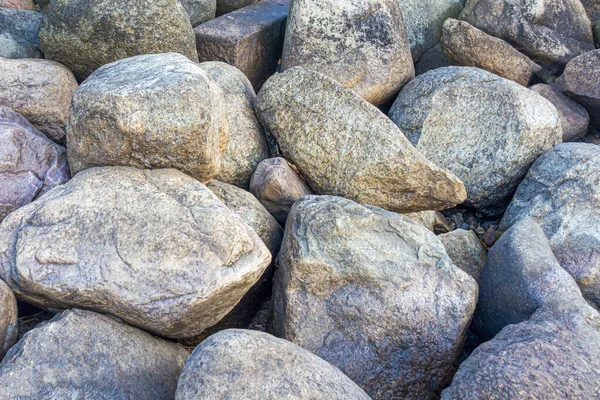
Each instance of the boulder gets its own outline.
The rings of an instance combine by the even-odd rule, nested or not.
[[[453,65],[470,66],[480,68],[500,76],[514,81],[524,86],[528,85],[534,73],[542,71],[540,67],[505,41],[489,35],[466,22],[453,19],[449,19],[444,22],[441,44],[444,55]]]
[[[433,398],[450,382],[477,299],[477,285],[474,279],[454,265],[446,253],[442,244],[431,231],[406,217],[371,206],[363,206],[343,198],[328,196],[305,196],[295,204],[290,213],[274,280],[271,327],[272,332],[303,347],[336,366],[360,386],[374,399],[404,398],[409,399]]]
[[[17,342],[18,327],[17,316],[18,318],[17,306],[17,302],[14,295],[8,286],[4,282],[0,280],[0,361],[9,349]]]
[[[217,0],[216,16],[220,16],[226,14],[256,3],[259,0]]]
[[[22,116],[6,107],[0,106],[0,161],[0,213],[0,222],[13,211],[31,202],[52,188],[68,181],[70,177],[69,166],[67,162],[66,149],[54,143],[35,128]]]
[[[0,7],[18,9],[22,10],[37,11],[37,10],[33,1],[31,0],[0,0]]]
[[[541,0],[533,2],[528,0],[468,0],[459,18],[495,37],[505,40],[534,61],[552,70],[557,71],[563,68],[569,60],[583,53],[594,49],[593,37],[590,22],[580,0]]]
[[[190,22],[192,27],[195,27],[201,24],[214,18],[216,13],[217,7],[217,0],[179,0],[182,5],[184,9],[190,17]]]
[[[4,399],[38,399],[42,400],[57,399],[155,399],[168,400],[174,398],[178,377],[188,355],[187,351],[179,345],[154,337],[147,333],[106,316],[89,311],[74,309],[59,313],[51,320],[28,332],[10,351],[0,365],[0,397]]]
[[[122,60],[103,66],[91,75],[78,89],[74,96],[67,128],[69,160],[73,173],[94,166],[132,166],[140,168],[176,168],[203,182],[207,182],[219,172],[222,152],[226,147],[229,136],[229,123],[222,91],[197,64],[176,53],[142,55]]]
[[[466,272],[476,280],[478,280],[481,272],[485,266],[487,251],[477,236],[472,230],[457,229],[444,234],[438,235],[438,239],[442,242],[448,255],[454,264],[461,269]]]
[[[258,94],[256,105],[258,116],[264,127],[275,137],[284,156],[297,167],[311,188],[318,194],[340,195],[361,203],[367,203],[397,212],[409,212],[449,208],[464,201],[466,196],[462,182],[451,173],[433,164],[414,148],[399,129],[382,113],[351,90],[344,87],[333,79],[314,71],[298,67],[273,76]]]
[[[0,57],[11,59],[34,58],[43,58],[38,39],[38,31],[42,18],[41,14],[37,12],[14,8],[4,8],[2,5],[2,0],[0,0]]]
[[[200,66],[212,81],[222,90],[226,112],[230,122],[230,138],[221,161],[221,168],[215,179],[237,186],[243,189],[248,189],[252,175],[258,164],[264,159],[268,158],[268,149],[266,137],[261,126],[256,117],[254,109],[254,103],[256,95],[250,82],[240,70],[223,62],[204,62]]]
[[[352,89],[369,102],[378,106],[391,102],[400,89],[414,76],[414,67],[403,19],[398,0],[349,0],[341,2],[337,0],[294,0],[290,6],[290,13],[287,25],[281,65],[281,71],[300,66],[317,71],[337,80],[345,86]]]
[[[598,49],[584,54],[571,60],[567,65],[563,73],[558,80],[558,85],[570,96],[586,108],[589,113],[591,125],[598,130],[600,130],[600,49]]]
[[[415,72],[416,76],[421,75],[431,70],[443,67],[446,67],[451,65],[443,53],[440,43],[423,54],[419,60],[415,64]]]
[[[597,183],[597,178],[600,173],[600,148],[593,144],[575,143],[566,143],[557,146],[540,157],[533,165],[516,192],[514,197],[503,218],[500,229],[505,230],[524,218],[532,218],[538,222],[548,239],[555,256],[562,267],[573,276],[585,296],[600,306],[600,255],[597,250],[600,246],[600,234],[598,230],[600,219],[598,211],[600,207],[600,189]]]
[[[536,93],[514,82],[476,68],[466,67],[447,67],[434,70],[415,78],[400,93],[389,113],[390,118],[406,135],[412,144],[430,161],[449,170],[464,182],[467,192],[467,205],[490,215],[502,215],[516,188],[535,159],[556,144],[561,142],[562,130],[556,109],[551,103]]]
[[[263,332],[232,329],[214,334],[198,346],[187,361],[179,380],[175,400],[255,399],[274,400],[284,399],[299,400],[303,399],[326,400],[368,400],[369,398],[360,388],[334,366],[298,346]]]
[[[71,71],[58,63],[46,60],[36,60],[32,59],[12,60],[0,58],[0,106],[6,106],[26,117],[33,125],[54,141],[63,141],[65,136],[64,128],[66,124],[73,95],[77,87],[77,82]]]
[[[308,186],[289,163],[284,158],[278,157],[261,161],[257,167],[252,177],[250,184],[250,191],[282,226],[285,225],[289,211],[295,202],[302,196],[313,194],[312,190]]]
[[[218,199],[206,186],[176,170],[140,170],[124,167],[91,168],[78,174],[67,184],[54,188],[41,198],[9,215],[0,226],[0,275],[20,299],[41,308],[52,309],[82,307],[116,316],[133,325],[160,335],[173,338],[186,338],[196,336],[215,324],[229,312],[258,280],[271,262],[271,254],[256,233]]]
[[[103,65],[122,59],[142,54],[173,52],[179,53],[194,61],[198,61],[193,31],[188,14],[178,0],[124,0],[116,3],[111,0],[100,0],[91,2],[87,0],[51,0],[49,5],[44,9],[44,19],[39,31],[39,40],[46,58],[60,62],[70,68],[77,78],[81,81]]]

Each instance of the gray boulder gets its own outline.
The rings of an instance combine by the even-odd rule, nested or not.
[[[442,242],[448,255],[454,264],[461,269],[466,272],[476,280],[478,280],[481,272],[485,265],[486,261],[487,251],[477,236],[472,230],[457,229],[444,234],[438,235],[438,239]]]
[[[95,72],[83,83],[75,93],[67,128],[69,161],[73,173],[95,166],[132,166],[140,168],[176,168],[203,182],[207,182],[219,172],[222,152],[226,147],[229,136],[229,124],[222,91],[211,80],[203,69],[180,54],[168,53],[136,56],[106,65]]]
[[[0,106],[6,106],[26,117],[33,125],[51,139],[58,142],[63,141],[65,134],[64,130],[69,114],[69,110],[74,92],[77,88],[77,82],[71,71],[58,63],[46,60],[29,59],[13,60],[0,58]]]
[[[187,361],[179,380],[175,400],[252,399],[277,400],[281,399],[298,400],[308,399],[321,400],[368,400],[369,398],[360,388],[334,366],[305,350],[289,342],[262,332],[231,329],[213,335],[198,346]]]
[[[4,399],[31,399],[42,400],[65,399],[97,399],[101,400],[132,399],[147,399],[168,400],[174,398],[178,377],[188,355],[187,351],[179,345],[154,337],[149,334],[103,315],[88,311],[74,309],[57,314],[53,319],[26,333],[19,343],[12,348],[0,365],[0,397]]]
[[[31,202],[52,188],[68,181],[70,177],[69,166],[67,162],[66,150],[61,146],[54,143],[35,128],[22,116],[6,107],[0,106],[0,222],[13,211]]]
[[[397,212],[409,212],[449,208],[464,201],[466,196],[462,182],[451,173],[433,164],[414,148],[399,129],[376,108],[332,79],[314,71],[297,67],[269,79],[257,96],[256,109],[263,126],[274,135],[284,156],[297,167],[309,185],[316,193],[344,196],[360,203],[367,203]]]
[[[212,81],[222,90],[225,107],[230,123],[230,138],[221,161],[221,168],[215,179],[246,189],[248,189],[252,175],[259,163],[264,159],[268,158],[268,148],[265,134],[255,115],[254,106],[256,95],[248,78],[239,69],[222,62],[206,62],[199,65]]]
[[[44,18],[39,31],[39,40],[46,58],[60,62],[70,68],[81,82],[94,71],[103,65],[122,59],[142,54],[173,52],[179,53],[194,61],[198,61],[195,45],[195,36],[190,22],[190,18],[178,0],[125,0],[117,2],[110,0],[100,0],[91,2],[87,0],[51,0],[49,5],[44,9]]]
[[[0,57],[12,59],[31,58],[42,58],[43,56],[39,45],[38,36],[39,27],[42,20],[42,16],[39,12],[9,8],[5,8],[0,5]]]
[[[447,67],[431,71],[416,78],[403,89],[390,110],[389,117],[406,135],[412,144],[430,161],[449,170],[464,182],[467,192],[467,204],[489,215],[500,215],[506,208],[516,188],[536,158],[562,140],[562,131],[557,112],[551,103],[536,93],[514,82],[476,68],[466,67]]]
[[[46,309],[81,307],[114,315],[133,325],[163,336],[174,338],[186,338],[198,335],[221,320],[259,279],[271,261],[271,254],[256,233],[218,199],[206,186],[176,170],[141,170],[123,167],[91,168],[78,174],[67,184],[54,188],[41,198],[9,215],[0,226],[0,275],[20,299]]]
[[[187,14],[189,15],[191,26],[195,27],[201,24],[214,18],[216,13],[217,7],[217,0],[179,0]]]
[[[397,0],[348,0],[341,2],[337,0],[294,0],[290,5],[283,51],[281,68],[282,72],[296,66],[300,66],[317,71],[337,80],[345,86],[352,89],[369,102],[378,106],[390,102],[406,82],[414,77],[414,68],[401,10]]]
[[[17,342],[18,328],[18,324],[17,319],[18,315],[17,308],[17,302],[14,295],[8,286],[4,282],[0,280],[0,361],[9,349]]]
[[[274,280],[271,327],[273,333],[303,347],[336,366],[375,399],[403,398],[418,399],[435,397],[451,380],[477,300],[477,285],[474,279],[454,265],[446,253],[442,244],[429,230],[401,215],[370,206],[364,206],[342,198],[327,196],[307,196],[297,201],[290,213]]]
[[[217,4],[216,15],[220,16],[258,2],[258,0],[217,0]]]

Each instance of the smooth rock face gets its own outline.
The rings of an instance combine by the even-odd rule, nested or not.
[[[77,83],[72,73],[65,67],[55,62],[44,60],[25,59],[21,60],[12,60],[0,58],[0,106],[6,106],[26,117],[33,125],[54,141],[62,141],[65,135],[64,128],[66,124],[73,95],[77,87]]]
[[[40,13],[34,11],[30,11],[13,8],[5,8],[2,5],[2,0],[0,0],[0,57],[12,59],[31,58],[43,58],[38,41],[38,32],[42,17]]]
[[[353,92],[332,79],[313,71],[297,67],[271,78],[258,94],[256,105],[258,116],[264,127],[274,135],[284,156],[297,167],[311,188],[320,194],[340,195],[361,203],[367,203],[397,212],[408,212],[449,208],[464,201],[466,196],[462,182],[447,170],[437,167],[416,150],[390,120],[375,107],[369,104]]]
[[[250,191],[282,226],[285,225],[289,211],[295,202],[302,196],[313,194],[312,190],[308,186],[304,181],[292,167],[284,158],[278,157],[264,160],[258,165],[250,183]]]
[[[600,218],[598,212],[600,205],[600,190],[598,184],[598,177],[600,173],[600,150],[596,145],[579,143],[566,143],[557,146],[540,157],[532,166],[525,179],[520,185],[501,223],[501,229],[507,229],[520,220],[530,217],[538,222],[548,239],[555,255],[562,268],[571,274],[580,287],[585,296],[600,306],[600,256],[597,250],[600,245]]]
[[[406,135],[412,144],[430,161],[453,172],[464,182],[468,197],[466,204],[487,214],[500,215],[508,204],[516,188],[535,159],[556,144],[561,142],[562,130],[556,109],[551,103],[538,94],[511,81],[476,68],[466,67],[447,67],[431,71],[416,78],[403,89],[390,110],[389,117]]]
[[[173,52],[179,53],[194,61],[198,61],[194,36],[188,15],[178,0],[123,0],[116,3],[111,0],[90,1],[86,0],[51,0],[49,5],[44,10],[44,20],[40,27],[39,39],[46,58],[60,62],[70,68],[80,81],[84,79],[101,66],[118,60],[142,54]]]
[[[255,93],[251,83],[241,71],[234,67],[222,62],[204,62],[200,66],[212,81],[222,90],[225,108],[230,122],[230,138],[221,161],[221,168],[215,179],[234,185],[244,189],[248,189],[252,175],[258,164],[264,159],[268,158],[268,148],[266,138],[262,128],[256,117],[254,109]]]
[[[477,285],[471,277],[453,264],[439,241],[432,232],[403,216],[374,207],[360,205],[343,198],[327,196],[307,196],[297,202],[290,213],[274,281],[272,328],[274,333],[307,349],[338,367],[374,399],[403,398],[433,398],[451,379],[477,299]]]
[[[443,244],[448,255],[454,264],[461,269],[466,272],[476,280],[478,280],[481,272],[485,266],[487,251],[475,233],[470,230],[457,229],[455,230],[438,236],[438,238]]]
[[[270,263],[271,254],[256,233],[231,211],[204,185],[176,170],[141,170],[123,167],[92,168],[76,175],[69,183],[55,188],[36,201],[12,213],[0,226],[0,275],[20,299],[40,307],[54,309],[81,307],[114,315],[133,325],[160,335],[175,338],[185,338],[195,336],[216,323],[232,309],[259,278]]]
[[[276,338],[266,333],[255,331],[231,329],[214,334],[198,346],[187,361],[180,378],[176,394],[176,400],[243,399],[253,399],[276,400],[282,399],[299,400],[303,399],[328,400],[368,400],[369,398],[359,387],[335,367],[307,351],[287,341]]]
[[[11,350],[0,365],[0,397],[7,399],[23,398],[44,400],[57,399],[173,399],[179,374],[189,354],[183,347],[158,338],[106,316],[89,311],[75,309],[57,314],[52,320],[28,332]]]
[[[391,101],[405,83],[414,77],[414,68],[401,10],[397,0],[349,0],[341,2],[337,0],[294,0],[290,5],[290,13],[287,25],[281,67],[282,72],[297,65],[317,71],[337,80],[345,86],[352,89],[369,102],[376,105],[382,105]]]
[[[507,41],[534,61],[551,65],[555,68],[561,68],[571,59],[587,51],[593,50],[594,46],[590,22],[580,1],[576,0],[541,0],[532,2],[528,0],[468,0],[459,18],[491,35]]]
[[[79,88],[75,94],[67,128],[69,160],[73,173],[94,166],[132,166],[140,168],[176,168],[205,183],[220,171],[221,151],[225,149],[229,135],[229,123],[222,91],[197,64],[178,54],[167,53],[155,55],[141,55],[106,65],[95,72]]]
[[[415,63],[428,50],[435,46],[439,41],[442,35],[442,25],[446,19],[457,17],[463,9],[463,2],[460,0],[398,0],[403,15],[412,54]]]
[[[37,11],[36,7],[32,0],[0,0],[0,7],[18,9],[24,10]]]
[[[256,3],[259,0],[217,0],[217,4],[216,15],[219,16],[226,14]]]
[[[0,280],[0,361],[9,349],[17,342],[18,328],[18,324],[17,319],[18,315],[17,310],[17,303],[14,295],[8,286],[4,282]]]
[[[562,128],[563,133],[562,142],[575,141],[581,138],[587,133],[589,122],[589,115],[585,108],[564,94],[554,86],[543,84],[537,84],[529,88],[535,91],[551,102],[555,107],[558,113]]]
[[[31,125],[24,117],[6,107],[0,106],[0,222],[11,212],[29,203],[55,186],[63,184],[69,180],[70,174],[66,151],[63,147],[54,143]]]
[[[600,49],[598,49],[584,54],[570,61],[558,81],[559,86],[579,103],[585,107],[589,113],[591,125],[600,131]]]
[[[524,86],[528,86],[530,80],[535,72],[540,72],[542,68],[518,51],[509,44],[503,40],[493,37],[465,22],[454,19],[449,19],[444,22],[441,43],[445,57],[454,65],[469,66],[480,68],[500,76],[514,81]]]
[[[214,18],[216,13],[217,5],[217,0],[179,0],[185,10],[189,16],[192,27],[198,26],[199,25]]]

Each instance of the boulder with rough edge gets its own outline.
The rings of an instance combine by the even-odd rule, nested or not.
[[[37,11],[37,10],[33,1],[31,0],[0,0],[0,7],[18,9],[24,10]]]
[[[257,167],[252,177],[250,184],[250,191],[282,226],[285,225],[289,211],[295,202],[302,196],[313,194],[312,190],[308,186],[289,163],[284,158],[278,157],[261,161]]]
[[[24,116],[31,123],[51,139],[58,142],[63,141],[65,136],[64,128],[66,124],[73,95],[77,87],[77,82],[71,71],[56,62],[45,60],[24,59],[20,60],[12,60],[0,58],[0,106],[8,107]]]
[[[219,16],[235,11],[258,2],[258,0],[217,0],[217,4],[216,15]]]
[[[534,92],[514,82],[476,68],[466,67],[447,67],[430,71],[411,81],[400,93],[389,113],[391,119],[425,157],[433,163],[449,170],[464,182],[467,192],[467,204],[489,215],[502,215],[516,188],[536,158],[562,140],[562,130],[556,109],[550,102]]]
[[[12,59],[33,58],[43,58],[38,39],[38,32],[40,24],[43,18],[40,13],[33,11],[11,8],[4,8],[0,0],[0,57]]]
[[[222,62],[206,62],[199,65],[212,81],[222,90],[225,107],[230,123],[230,132],[229,141],[222,157],[220,170],[215,179],[238,186],[243,189],[248,189],[252,175],[258,164],[264,159],[268,158],[268,150],[267,141],[262,127],[255,116],[254,103],[256,95],[248,78],[239,69]]]
[[[414,67],[403,19],[398,0],[348,0],[341,2],[337,0],[295,0],[291,2],[282,57],[281,71],[300,66],[317,71],[337,80],[345,86],[353,90],[369,102],[378,106],[391,102],[403,85],[414,77]]]
[[[207,182],[219,172],[222,152],[226,148],[229,137],[229,122],[223,93],[199,65],[176,53],[142,55],[118,61],[104,66],[90,76],[75,93],[67,128],[68,150],[69,160],[73,173],[95,166],[131,166],[141,168],[176,168],[203,182]]]
[[[217,7],[217,0],[179,0],[185,10],[189,16],[192,27],[195,27],[201,24],[214,18],[216,13]]]
[[[412,399],[433,398],[450,382],[477,299],[477,285],[474,279],[453,264],[436,236],[424,227],[401,215],[370,206],[363,206],[343,198],[328,196],[307,196],[299,200],[290,212],[274,281],[272,332],[303,347],[336,366],[360,386],[374,399]]]
[[[187,361],[179,380],[175,400],[255,399],[274,400],[284,399],[297,400],[309,399],[320,400],[368,400],[369,396],[338,369],[325,361],[296,345],[263,332],[232,329],[214,334],[198,346]]]
[[[0,280],[0,361],[9,349],[17,342],[18,328],[18,324],[17,319],[18,315],[17,308],[17,302],[14,295],[8,286],[4,282]]]
[[[140,170],[124,167],[91,168],[78,174],[66,184],[53,189],[40,199],[12,213],[0,224],[0,275],[20,299],[45,309],[81,307],[117,316],[130,324],[160,335],[173,338],[195,337],[220,321],[258,280],[271,262],[271,254],[258,235],[201,183],[176,170]]]
[[[487,251],[475,233],[470,230],[456,229],[456,230],[443,234],[437,236],[442,243],[448,255],[454,264],[461,269],[466,272],[476,280],[478,280],[481,272],[485,266]]]
[[[314,71],[298,67],[273,76],[258,94],[256,106],[259,119],[265,128],[274,135],[284,156],[297,167],[311,188],[317,193],[343,196],[361,203],[367,203],[397,212],[409,212],[449,208],[464,201],[466,197],[463,183],[450,172],[433,164],[414,148],[399,129],[375,107],[331,78]]]
[[[197,53],[195,49],[195,39],[188,15],[178,0],[125,0],[117,2],[110,0],[89,1],[85,0],[51,0],[49,5],[44,10],[44,18],[39,31],[39,40],[46,58],[60,62],[72,70],[76,77],[81,81],[103,65],[122,59],[142,54],[173,52],[179,53],[194,61],[198,61]]]
[[[42,400],[59,399],[146,399],[168,400],[174,398],[178,377],[189,353],[181,346],[161,339],[109,317],[89,311],[74,309],[59,313],[51,320],[26,333],[23,337],[9,352],[0,365],[0,397],[4,399],[38,399]]]
[[[500,228],[505,230],[524,218],[532,218],[538,222],[548,239],[555,256],[562,267],[573,276],[585,296],[600,306],[600,255],[597,249],[600,247],[600,233],[598,229],[600,222],[600,188],[597,181],[600,174],[600,148],[593,144],[575,143],[566,143],[555,147],[539,158],[533,165],[518,189],[504,216]]]
[[[69,167],[65,148],[53,142],[31,125],[24,117],[8,108],[0,105],[0,222],[13,211],[31,202],[52,188],[68,181],[70,177]]]

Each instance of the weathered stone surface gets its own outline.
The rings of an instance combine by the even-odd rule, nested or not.
[[[461,0],[398,0],[402,11],[413,58],[415,62],[428,50],[435,46],[439,41],[442,35],[442,25],[446,19],[457,17],[463,9],[463,5]]]
[[[421,75],[431,70],[443,67],[446,67],[451,65],[443,53],[440,43],[423,54],[419,60],[415,65],[415,72],[416,76]]]
[[[36,7],[32,0],[0,0],[0,7],[18,9],[24,10],[37,11]]]
[[[451,171],[464,181],[468,197],[466,204],[488,214],[495,215],[501,214],[508,204],[517,186],[537,157],[561,141],[562,131],[556,110],[551,103],[536,93],[516,83],[476,68],[466,67],[447,67],[431,71],[414,79],[400,93],[389,113],[391,120],[405,133],[412,144],[432,162]]]
[[[600,254],[597,250],[600,245],[600,233],[598,229],[600,225],[600,189],[597,178],[600,174],[600,148],[593,144],[573,143],[566,143],[557,146],[540,157],[532,166],[525,179],[520,185],[501,223],[501,229],[505,230],[520,220],[529,217],[537,221],[547,237],[554,253],[561,266],[572,275],[586,297],[600,306]]]
[[[149,334],[103,315],[88,311],[74,309],[60,313],[48,322],[28,332],[11,350],[0,365],[0,396],[4,399],[37,399],[42,400],[63,399],[173,399],[178,378],[188,355],[187,351],[179,345],[154,337]]]
[[[477,285],[471,277],[452,264],[441,243],[432,232],[403,216],[374,207],[360,205],[343,198],[327,196],[308,196],[299,200],[290,212],[274,282],[272,329],[275,334],[302,346],[338,367],[375,399],[408,398],[429,398],[435,396],[451,379],[477,299]]]
[[[62,146],[57,145],[32,126],[24,117],[6,107],[0,106],[0,222],[11,212],[29,203],[52,188],[69,180],[70,174],[66,151]]]
[[[399,129],[376,108],[334,80],[319,73],[299,66],[272,77],[258,94],[256,105],[258,116],[264,127],[274,135],[284,156],[297,167],[309,185],[316,193],[344,196],[360,203],[367,203],[398,212],[409,212],[449,208],[464,201],[465,193],[463,183],[447,170],[437,167],[412,147]]]
[[[444,55],[451,63],[456,65],[477,67],[516,82],[524,86],[528,85],[534,73],[542,71],[540,67],[505,41],[489,35],[466,22],[453,19],[449,19],[444,22],[441,44]]]
[[[194,351],[186,363],[180,378],[176,394],[176,400],[242,399],[253,399],[276,400],[282,399],[299,400],[303,399],[328,400],[368,400],[369,398],[359,387],[335,367],[300,347],[262,332],[232,329],[215,334],[200,344]]]
[[[0,58],[0,106],[6,106],[26,117],[34,126],[55,141],[61,141],[65,135],[64,130],[68,117],[72,98],[77,87],[77,83],[72,73],[66,68],[58,63],[46,60],[36,60],[30,59],[12,60]]]
[[[259,0],[217,0],[217,6],[216,15],[219,16],[226,14],[256,3]]]
[[[562,93],[560,90],[553,86],[545,84],[537,84],[529,88],[535,91],[551,102],[556,108],[561,123],[563,135],[562,142],[575,141],[581,138],[587,133],[589,122],[589,115],[585,108]]]
[[[528,0],[468,0],[459,18],[491,35],[505,40],[536,62],[559,68],[563,67],[569,60],[587,51],[594,49],[591,26],[580,0],[541,0],[533,2]]]
[[[282,71],[298,66],[317,71],[337,80],[345,86],[352,89],[369,102],[378,106],[391,102],[400,89],[414,76],[414,68],[401,10],[397,0],[349,0],[342,2],[335,0],[294,0],[290,5],[290,16],[287,24],[281,67]]]
[[[17,310],[17,303],[14,295],[8,286],[4,282],[0,280],[0,361],[6,353],[17,341],[18,328],[17,319],[18,315]]]
[[[579,103],[585,107],[589,113],[591,125],[600,131],[600,49],[583,54],[570,61],[558,81],[558,85]]]
[[[308,186],[304,181],[292,167],[284,158],[279,157],[261,161],[255,170],[250,183],[250,191],[282,226],[285,225],[289,211],[295,202],[302,196],[313,194],[312,190]]]
[[[40,13],[33,11],[24,10],[13,8],[5,8],[0,4],[0,57],[12,59],[33,58],[43,58],[38,41],[38,32],[42,17]]]
[[[19,298],[40,307],[54,309],[81,307],[114,315],[133,325],[167,337],[184,338],[195,336],[216,323],[232,309],[246,292],[259,278],[270,263],[271,254],[256,233],[231,211],[203,184],[175,170],[140,170],[124,167],[91,168],[76,175],[69,183],[55,188],[36,201],[12,213],[0,226],[0,275]]]
[[[454,264],[461,269],[466,272],[476,280],[478,280],[481,272],[485,266],[487,251],[475,233],[471,230],[457,229],[456,230],[437,236],[444,246],[447,253]]]
[[[46,58],[60,62],[70,68],[79,80],[83,80],[101,66],[118,60],[142,54],[173,52],[179,53],[194,61],[198,60],[195,48],[195,41],[188,15],[178,0],[123,0],[116,3],[111,0],[100,0],[91,2],[87,0],[51,0],[49,5],[44,10],[44,19],[39,31],[39,39]]]
[[[200,61],[221,61],[239,68],[248,78],[257,92],[266,80],[276,71],[281,54],[283,45],[285,28],[289,5],[289,0],[265,0],[214,19],[195,28],[197,50]]]
[[[221,164],[221,151],[225,149],[229,135],[229,123],[222,91],[197,64],[176,53],[142,55],[118,61],[104,66],[91,75],[76,91],[67,128],[69,162],[74,173],[93,166],[132,166],[142,168],[176,168],[205,183],[218,173]]]
[[[204,62],[200,66],[214,83],[222,90],[225,107],[230,123],[230,138],[221,161],[221,169],[215,178],[223,182],[235,185],[244,189],[248,189],[252,175],[258,164],[264,159],[268,158],[268,146],[262,127],[255,116],[254,103],[256,95],[252,86],[248,79],[239,69],[222,62]]]
[[[192,27],[195,27],[201,24],[214,18],[216,13],[217,7],[217,0],[179,0],[185,10],[189,16]]]

